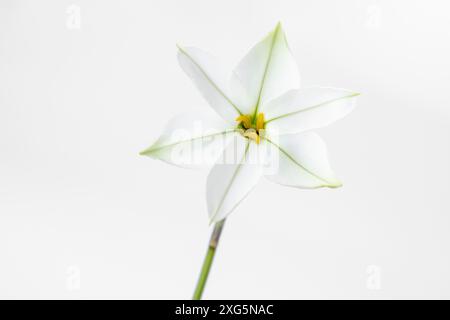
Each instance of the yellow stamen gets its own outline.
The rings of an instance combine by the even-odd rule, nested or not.
[[[237,122],[242,123],[245,129],[250,129],[252,126],[251,116],[249,115],[241,115],[236,118],[236,120]]]
[[[259,113],[257,116],[256,123],[256,128],[258,131],[262,129],[264,129],[264,124],[265,122],[264,115],[263,113]]]
[[[255,129],[252,128],[247,130],[244,133],[244,137],[245,137],[249,138],[253,140],[258,144],[259,144],[260,140],[260,138]]]
[[[236,121],[242,126],[237,128],[245,138],[253,140],[258,144],[260,143],[262,137],[264,137],[264,131],[265,121],[263,113],[259,113],[255,119],[250,115],[241,115],[236,118]]]

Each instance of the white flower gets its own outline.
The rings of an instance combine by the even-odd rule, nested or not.
[[[337,187],[342,186],[330,168],[327,158],[326,146],[320,137],[309,130],[325,126],[343,117],[353,109],[357,93],[346,90],[334,88],[316,87],[299,89],[300,84],[297,66],[289,49],[282,27],[279,23],[275,29],[251,49],[238,65],[229,77],[220,70],[221,66],[208,54],[196,48],[189,47],[185,48],[179,47],[178,58],[181,67],[193,81],[213,109],[221,116],[222,120],[212,120],[207,117],[179,116],[169,122],[158,140],[141,154],[160,159],[173,164],[188,166],[213,159],[216,162],[207,179],[207,204],[211,222],[217,222],[227,217],[255,186],[262,175],[266,175],[270,180],[284,185],[302,188]],[[235,162],[223,161],[231,154]],[[179,158],[186,156],[186,149],[190,161],[184,161]]]

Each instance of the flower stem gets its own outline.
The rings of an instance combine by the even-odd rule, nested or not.
[[[196,287],[193,297],[193,300],[201,300],[201,299],[206,283],[210,270],[215,254],[223,227],[225,222],[225,219],[220,221],[215,224],[213,232],[212,232],[207,252],[206,256],[205,256],[202,268]]]

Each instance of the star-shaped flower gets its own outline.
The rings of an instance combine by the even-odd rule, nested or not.
[[[193,47],[179,47],[178,58],[181,67],[193,81],[210,105],[223,120],[206,117],[180,116],[173,119],[167,124],[164,132],[152,146],[141,153],[177,165],[185,166],[212,159],[216,161],[207,179],[207,204],[211,222],[221,221],[229,215],[256,185],[262,175],[266,175],[270,180],[280,184],[300,188],[338,187],[342,185],[332,171],[328,162],[326,147],[321,138],[310,130],[325,126],[343,117],[353,109],[357,93],[342,89],[321,87],[301,88],[297,65],[290,51],[282,28],[279,23],[275,29],[251,49],[229,76],[221,70],[221,66],[208,53]]]

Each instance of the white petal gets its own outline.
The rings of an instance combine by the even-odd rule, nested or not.
[[[326,146],[322,139],[316,133],[310,132],[290,135],[285,135],[277,137],[278,141],[274,140],[268,140],[278,152],[278,169],[273,175],[267,175],[267,178],[272,181],[283,185],[301,188],[338,187],[342,185],[336,178],[330,167],[327,157],[327,153]]]
[[[277,98],[268,103],[265,109],[266,129],[271,135],[277,134],[301,132],[325,126],[347,115],[355,107],[356,96],[360,94],[343,89],[320,87],[313,87],[297,90],[292,90]]]
[[[185,115],[180,115],[170,120],[158,140],[150,147],[140,154],[155,158],[181,167],[194,168],[213,164],[222,153],[232,136],[236,134],[224,121],[215,115],[209,116],[203,113],[198,115],[193,114]]]
[[[231,123],[235,123],[235,118],[241,114],[237,105],[232,101],[230,91],[228,87],[228,76],[226,72],[221,69],[221,64],[216,61],[211,55],[199,49],[191,47],[185,48],[179,47],[178,58],[180,64],[182,68],[193,81],[196,85],[204,97],[215,111],[227,121]]]
[[[256,185],[263,172],[262,167],[258,161],[255,161],[258,150],[258,146],[254,143],[242,137],[238,137],[234,142],[229,144],[224,153],[224,157],[225,161],[219,161],[212,169],[207,180],[207,202],[210,221],[215,222],[219,221],[227,217],[250,192]]]
[[[263,111],[265,102],[275,98],[289,90],[298,88],[300,84],[298,69],[297,65],[289,49],[284,33],[279,23],[276,28],[271,32],[260,42],[253,47],[237,66],[232,75],[232,82],[241,83],[247,91],[250,97],[250,106],[246,107],[256,108],[260,111]]]
[[[230,88],[231,92],[232,100],[235,101],[238,106],[241,113],[246,115],[253,114],[255,105],[254,98],[250,95],[248,91],[242,82],[237,77],[235,73],[233,73],[230,80]]]

